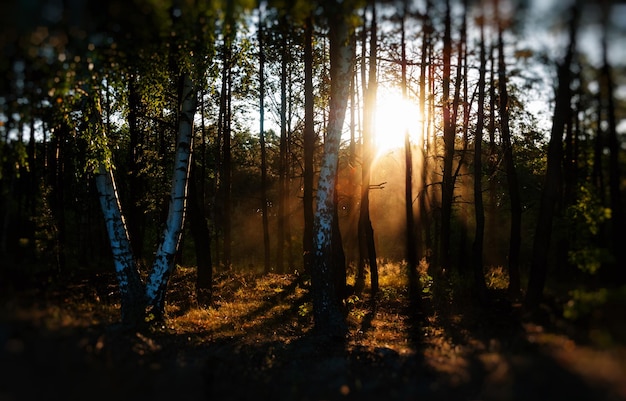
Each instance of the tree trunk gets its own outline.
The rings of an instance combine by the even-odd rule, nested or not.
[[[475,220],[476,222],[472,258],[474,285],[475,290],[479,298],[483,298],[486,292],[486,287],[484,273],[483,258],[485,220],[482,190],[482,150],[484,119],[484,109],[486,77],[486,58],[485,53],[484,22],[484,17],[481,16],[480,27],[480,60],[478,90],[478,103],[476,129],[474,144],[474,186]]]
[[[417,271],[417,260],[415,226],[413,204],[413,160],[410,137],[408,127],[405,127],[404,139],[405,157],[405,215],[406,219],[405,246],[405,251],[407,263],[409,284],[409,293],[412,304],[416,304],[419,300],[420,292],[419,279]],[[405,19],[407,15],[408,1],[403,1],[403,8],[401,20],[401,71],[402,95],[404,100],[408,102],[407,74],[406,69],[407,65],[405,35]]]
[[[287,194],[287,79],[288,53],[287,32],[288,30],[286,16],[280,20],[282,26],[281,35],[281,56],[280,91],[280,133],[279,156],[279,182],[278,195],[279,199],[278,206],[277,248],[276,267],[278,273],[285,273],[284,259],[284,255],[286,239],[286,218],[287,212],[286,208]]]
[[[178,135],[174,167],[167,219],[161,242],[157,250],[151,273],[146,284],[146,304],[156,319],[160,319],[164,312],[164,301],[168,280],[174,266],[174,256],[181,238],[185,213],[188,179],[193,137],[193,125],[197,99],[197,92],[190,77],[185,73],[180,79],[181,110],[179,111],[178,128]]]
[[[418,260],[426,258],[432,245],[430,239],[430,218],[427,207],[428,195],[428,179],[429,165],[428,126],[426,112],[426,94],[427,90],[426,79],[428,57],[431,27],[428,17],[428,13],[430,9],[430,0],[427,0],[423,17],[423,34],[421,50],[421,55],[420,78],[419,84],[420,88],[420,100],[421,134],[419,138],[418,148],[421,153],[422,164],[421,169],[419,201],[419,222],[418,233],[421,233],[420,250],[418,254]]]
[[[509,284],[508,289],[510,295],[516,298],[520,295],[520,271],[519,262],[521,242],[521,224],[522,210],[517,173],[513,159],[512,143],[509,126],[508,98],[506,68],[504,55],[503,32],[503,24],[499,19],[498,28],[498,77],[500,97],[499,96],[500,129],[504,151],[504,161],[507,179],[510,204],[511,209],[510,238],[508,262]],[[496,8],[496,15],[499,13]],[[497,8],[498,2],[495,3]]]
[[[95,182],[112,252],[113,260],[121,298],[121,314],[122,324],[135,325],[143,320],[145,308],[145,301],[142,284],[131,247],[128,231],[122,212],[112,167],[112,159],[106,150],[102,150],[99,155],[101,159],[95,173]],[[88,104],[84,109],[89,118],[89,122],[96,132],[100,132],[106,140],[106,133],[102,124],[102,116],[100,106],[97,101],[88,99]]]
[[[228,64],[226,77],[226,104],[224,120],[223,155],[223,167],[224,175],[222,176],[223,192],[223,232],[224,238],[223,249],[223,259],[224,267],[229,270],[232,264],[232,218],[231,214],[232,184],[232,151],[231,147],[232,133],[231,129],[232,113],[232,98],[231,94],[232,86],[232,72],[230,64],[231,60],[231,49],[229,43],[227,51]]]
[[[451,53],[452,49],[450,4],[449,0],[446,0],[445,25],[443,43],[443,75],[442,79],[443,125],[444,154],[443,159],[443,171],[441,201],[441,222],[440,263],[442,268],[446,269],[450,269],[451,257],[450,258],[452,205],[454,192],[454,179],[452,171],[455,145],[455,127],[452,118],[452,113],[450,101],[451,57]]]
[[[360,263],[364,265],[364,260],[367,259],[370,267],[370,288],[372,296],[376,294],[379,288],[378,277],[378,271],[373,228],[371,223],[369,207],[369,198],[371,167],[373,156],[373,114],[376,102],[377,84],[377,27],[376,6],[373,0],[371,4],[372,10],[372,17],[370,43],[369,68],[368,86],[364,98],[364,106],[362,174],[361,205],[359,223],[359,235]]]
[[[620,183],[622,182],[620,175],[620,158],[621,146],[617,132],[616,111],[614,93],[614,85],[611,68],[608,57],[607,26],[605,23],[602,41],[602,50],[603,58],[602,75],[606,92],[606,110],[608,122],[607,131],[607,143],[609,151],[609,190],[611,214],[612,242],[612,248],[615,259],[614,270],[615,276],[618,282],[622,284],[626,283],[626,252],[622,242],[618,239],[623,237],[624,223],[624,206],[622,202]]]
[[[489,109],[490,117],[488,126],[489,144],[487,161],[488,165],[488,204],[486,216],[486,233],[488,248],[497,249],[499,244],[498,240],[499,236],[496,222],[497,220],[497,188],[498,158],[496,144],[496,90],[494,45],[492,44],[489,50],[490,69],[489,86]],[[494,253],[487,253],[488,264],[499,263],[499,259],[493,259]]]
[[[342,5],[334,2],[327,5],[326,11],[330,21],[330,62],[331,92],[327,133],[324,145],[324,152],[318,185],[315,220],[314,251],[314,265],[312,269],[311,283],[315,328],[320,334],[333,337],[343,337],[347,328],[336,294],[333,276],[332,241],[332,231],[334,215],[334,195],[338,166],[338,157],[342,131],[349,95],[349,84],[352,71],[352,42],[349,38],[349,29]]]
[[[366,177],[365,170],[365,165],[366,139],[370,124],[370,106],[367,87],[366,68],[367,30],[367,21],[366,8],[364,8],[362,17],[363,23],[361,42],[360,72],[361,86],[363,94],[363,113],[360,142],[361,146],[361,192],[359,197],[360,203],[357,227],[357,234],[358,254],[357,269],[355,281],[355,294],[361,294],[365,287],[365,279],[366,243],[362,228],[363,200],[363,190]]]
[[[343,241],[339,223],[338,204],[338,191],[335,187],[334,196],[334,204],[332,232],[332,244],[334,280],[336,294],[338,300],[344,300],[347,296],[347,288],[346,284],[347,280],[346,259],[343,245]],[[335,181],[338,182],[338,176]]]
[[[532,310],[536,309],[541,301],[547,276],[549,247],[552,234],[552,226],[555,206],[561,190],[561,169],[563,154],[562,138],[565,126],[570,120],[569,116],[571,95],[570,83],[571,79],[571,65],[574,55],[576,44],[576,35],[578,20],[578,11],[575,5],[571,8],[573,14],[570,24],[570,35],[568,48],[564,59],[558,66],[558,83],[551,135],[548,147],[546,175],[542,195],[534,241],[528,287],[525,302],[526,307]]]
[[[195,164],[191,163],[188,188],[188,220],[191,233],[193,237],[196,255],[197,274],[196,281],[196,295],[198,303],[203,306],[209,306],[212,294],[212,282],[213,270],[211,254],[211,237],[204,210],[204,205],[201,194],[198,189]]]
[[[310,273],[311,269],[313,245],[313,225],[314,221],[313,202],[313,192],[314,170],[313,162],[315,146],[314,115],[313,69],[313,51],[312,47],[313,37],[313,16],[311,12],[306,19],[304,49],[304,72],[305,76],[304,93],[304,111],[305,115],[304,132],[304,147],[303,198],[304,220],[303,245],[303,259],[305,273]]]
[[[265,140],[264,123],[264,118],[265,110],[264,106],[265,94],[265,74],[264,69],[265,63],[264,40],[264,21],[261,12],[261,7],[259,7],[259,26],[258,31],[259,53],[259,118],[260,122],[259,133],[261,153],[261,198],[262,203],[261,206],[264,252],[264,272],[269,273],[271,269],[270,258],[270,242],[268,217],[267,176],[267,153]]]

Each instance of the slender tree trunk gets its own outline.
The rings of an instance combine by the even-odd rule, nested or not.
[[[419,203],[419,217],[420,225],[417,232],[422,233],[423,239],[420,243],[420,250],[418,254],[418,259],[427,258],[428,252],[432,245],[430,241],[430,220],[427,208],[428,192],[428,178],[429,166],[427,117],[426,113],[427,91],[426,78],[428,59],[431,25],[428,17],[428,13],[430,9],[430,0],[427,0],[425,10],[423,14],[423,20],[420,74],[420,98],[419,102],[421,122],[421,134],[419,138],[418,148],[421,153],[421,169]]]
[[[264,70],[265,66],[264,35],[264,21],[260,5],[259,7],[259,24],[258,31],[259,53],[259,118],[260,122],[259,133],[261,153],[261,198],[262,203],[261,206],[264,252],[264,272],[269,273],[271,269],[270,258],[270,243],[268,213],[268,200],[267,191],[268,187],[267,180],[267,153],[265,140],[264,123],[265,107],[264,109],[265,91],[265,74]]]
[[[223,257],[224,267],[229,270],[232,264],[232,218],[231,213],[232,203],[232,148],[231,144],[232,138],[231,124],[232,118],[232,93],[231,95],[232,85],[231,52],[230,41],[227,47],[227,56],[228,64],[226,72],[226,100],[224,120],[223,155],[223,168],[224,174],[222,178],[223,192],[223,232],[224,238],[223,249]]]
[[[359,223],[359,248],[361,251],[361,259],[367,258],[370,269],[370,288],[372,296],[376,294],[379,288],[378,279],[378,270],[373,228],[370,220],[369,199],[371,168],[373,157],[373,112],[375,108],[377,88],[377,27],[376,6],[373,0],[371,4],[372,10],[372,17],[370,43],[369,70],[368,84],[365,96],[363,134],[362,181],[360,214]]]
[[[285,163],[285,190],[284,194],[285,200],[285,217],[284,221],[285,225],[285,233],[287,257],[286,259],[288,272],[292,272],[295,264],[294,262],[293,241],[291,228],[291,219],[292,211],[290,193],[293,167],[292,162],[292,137],[293,133],[291,124],[293,115],[292,111],[293,103],[293,88],[292,71],[290,67],[288,70],[288,98],[287,121],[287,129]]]
[[[605,24],[602,41],[602,50],[603,58],[602,75],[606,92],[607,109],[606,110],[608,123],[607,130],[607,143],[609,151],[609,191],[611,212],[612,244],[612,248],[615,259],[615,276],[619,283],[626,283],[626,252],[622,241],[617,238],[623,238],[624,224],[624,206],[622,200],[620,184],[622,181],[620,171],[620,159],[621,145],[617,133],[616,109],[615,104],[614,89],[614,85],[611,66],[608,58],[608,38],[607,27]]]
[[[191,78],[185,73],[180,79],[180,104],[178,134],[174,167],[167,219],[161,242],[157,250],[151,273],[146,284],[146,302],[155,318],[159,319],[163,316],[165,295],[169,277],[174,267],[174,257],[181,239],[186,206],[187,188],[193,138],[193,124],[197,101],[197,92]]]
[[[140,280],[130,245],[130,240],[119,202],[119,198],[112,171],[102,162],[95,177],[97,188],[111,247],[121,300],[121,315],[123,323],[133,325],[143,319],[144,307],[143,285]]]
[[[339,197],[337,185],[334,192],[334,204],[331,246],[332,246],[333,270],[334,274],[335,288],[338,300],[344,300],[348,295],[346,282],[347,282],[346,259],[343,244],[343,240],[339,224],[338,201]],[[338,182],[338,177],[336,177],[336,182]]]
[[[211,237],[209,227],[206,218],[201,194],[198,189],[195,164],[193,162],[190,168],[188,190],[188,220],[191,233],[193,237],[196,255],[197,274],[196,281],[196,294],[199,305],[207,306],[210,304],[212,293],[212,284],[213,268],[211,254]]]
[[[427,150],[430,166],[430,185],[433,185],[439,181],[437,164],[438,152],[438,141],[434,118],[435,114],[435,104],[436,82],[435,78],[436,68],[434,64],[436,59],[434,55],[434,46],[429,42],[428,53],[428,72],[429,92],[428,111],[429,117],[427,123],[427,129],[430,147]],[[439,252],[441,240],[440,231],[441,199],[438,199],[436,191],[432,190],[428,192],[429,196],[430,208],[431,213],[427,221],[428,227],[427,241],[431,243],[431,262],[429,265],[429,272],[434,275],[440,272],[440,252]],[[439,215],[435,216],[436,211]]]
[[[368,92],[367,87],[366,68],[367,30],[367,19],[366,10],[364,7],[362,16],[363,24],[361,43],[360,72],[361,86],[363,94],[363,113],[360,142],[361,146],[361,186],[359,214],[359,218],[357,228],[357,233],[358,251],[359,255],[357,265],[357,271],[355,281],[355,294],[361,294],[365,287],[365,280],[366,242],[363,233],[362,223],[363,205],[363,192],[366,178],[365,169],[366,138],[369,129],[371,116]]]
[[[312,47],[313,35],[313,15],[309,14],[306,20],[305,29],[304,52],[304,70],[305,76],[304,93],[305,111],[304,140],[304,161],[303,184],[304,188],[303,197],[304,219],[303,246],[304,271],[310,274],[311,270],[313,244],[313,225],[314,221],[313,202],[313,193],[314,169],[313,162],[316,138],[314,128],[314,103],[313,80],[313,51]]]
[[[460,37],[457,46],[457,64],[455,82],[455,90],[453,104],[452,123],[455,134],[457,130],[459,110],[461,105],[461,91],[463,91],[463,106],[462,135],[462,148],[457,166],[453,174],[453,183],[456,183],[457,178],[463,167],[466,163],[466,157],[468,152],[469,142],[468,134],[469,128],[469,109],[474,100],[474,96],[470,99],[468,95],[467,64],[467,17],[468,7],[467,0],[463,0],[463,9],[462,24],[460,30]],[[467,272],[467,267],[468,259],[466,255],[467,250],[468,224],[467,220],[468,216],[467,207],[461,203],[459,214],[459,222],[458,229],[459,233],[458,248],[457,253],[459,257],[457,263],[455,263],[457,270],[462,273]]]
[[[312,269],[311,283],[315,328],[319,333],[333,337],[343,337],[347,328],[337,297],[333,278],[332,243],[332,230],[334,215],[334,195],[338,166],[339,148],[349,94],[349,84],[352,71],[352,57],[353,53],[347,21],[343,4],[334,2],[327,5],[326,13],[330,20],[330,61],[331,93],[327,134],[324,145],[324,152],[318,185],[314,231],[314,265]]]
[[[451,20],[450,1],[446,0],[445,25],[443,43],[443,77],[442,81],[443,123],[443,133],[444,147],[442,188],[441,199],[441,230],[440,255],[441,266],[446,269],[450,269],[451,257],[450,258],[452,206],[454,191],[454,179],[452,171],[455,145],[455,126],[453,122],[452,108],[450,102],[451,58],[452,45],[451,30]]]
[[[521,243],[521,226],[522,208],[517,173],[513,159],[512,143],[509,126],[508,97],[507,85],[506,65],[504,55],[503,32],[502,21],[498,20],[498,70],[499,96],[500,129],[504,151],[504,161],[506,172],[511,212],[510,239],[508,261],[509,284],[508,289],[510,295],[517,298],[520,294],[520,270],[519,263]],[[496,16],[498,12],[496,8]]]
[[[405,157],[405,214],[406,220],[405,249],[408,271],[410,298],[415,305],[418,302],[420,293],[419,282],[419,278],[417,272],[417,260],[415,226],[413,204],[413,160],[410,137],[408,127],[405,127],[404,139]],[[407,73],[406,45],[405,40],[405,21],[407,14],[408,0],[403,1],[403,8],[401,20],[401,71],[402,93],[403,99],[408,102]]]
[[[218,234],[215,239],[215,248],[216,263],[226,267],[223,254],[224,249],[223,242],[224,227],[226,223],[225,212],[225,193],[224,178],[225,174],[224,151],[224,147],[226,127],[227,92],[228,94],[227,86],[228,76],[227,69],[228,61],[224,53],[223,60],[223,69],[221,73],[221,81],[220,102],[217,127],[218,132],[215,147],[215,161],[217,173],[214,182],[214,191],[216,199],[217,209],[216,223]],[[222,237],[222,246],[220,246],[220,242],[219,233]],[[226,47],[226,42],[223,46]]]
[[[488,204],[486,216],[486,230],[488,247],[496,250],[499,244],[498,240],[499,236],[496,222],[497,220],[497,188],[498,158],[496,146],[496,91],[495,68],[495,57],[494,55],[495,45],[491,44],[489,51],[490,70],[489,85],[489,122],[487,131],[489,136],[488,161]],[[494,253],[488,254],[488,263],[494,263]]]
[[[478,90],[478,103],[476,129],[474,144],[474,188],[475,218],[476,222],[472,258],[474,286],[479,298],[483,298],[486,292],[483,263],[484,234],[485,226],[485,219],[482,190],[482,149],[484,122],[484,111],[486,76],[486,63],[484,29],[484,15],[481,15],[480,28],[480,60]]]
[[[526,307],[530,309],[536,309],[541,301],[547,276],[549,247],[552,234],[552,226],[556,204],[561,190],[561,169],[563,154],[562,138],[565,126],[570,121],[569,116],[571,93],[571,66],[576,46],[576,35],[578,20],[578,10],[576,4],[572,8],[572,18],[570,22],[570,35],[568,48],[564,59],[558,66],[558,84],[551,136],[548,147],[546,176],[542,193],[537,225],[534,239],[531,265],[527,292],[525,300]]]
[[[287,81],[288,53],[286,17],[281,20],[283,27],[281,34],[281,56],[280,91],[280,129],[279,162],[279,192],[278,215],[277,240],[277,254],[276,261],[278,273],[285,273],[284,261],[286,221],[287,177]]]
[[[98,165],[95,176],[95,182],[112,252],[113,260],[121,298],[121,317],[123,324],[134,325],[143,320],[145,308],[145,301],[142,283],[136,265],[125,220],[123,216],[112,168],[112,160],[105,155]],[[89,122],[97,132],[102,132],[103,138],[107,136],[102,123],[102,115],[99,103],[94,100],[84,108],[89,118]],[[106,151],[101,154],[106,155]]]

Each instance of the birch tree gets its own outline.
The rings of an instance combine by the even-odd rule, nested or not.
[[[129,231],[123,213],[114,175],[115,168],[102,118],[95,82],[85,91],[82,111],[85,115],[92,145],[96,184],[111,246],[115,268],[120,289],[122,322],[133,326],[148,321],[159,321],[164,317],[165,297],[169,278],[174,268],[174,258],[180,244],[185,216],[194,127],[194,117],[196,112],[198,91],[196,83],[212,57],[212,46],[208,46],[200,39],[206,37],[209,27],[200,23],[194,25],[188,23],[209,10],[193,9],[181,9],[176,6],[171,9],[172,24],[166,28],[168,34],[176,32],[174,44],[171,48],[169,71],[177,88],[176,105],[176,131],[177,135],[168,203],[167,216],[150,271],[144,284],[140,278],[139,271],[130,243]],[[184,37],[196,37],[197,42],[184,41]]]
[[[353,49],[354,43],[350,38],[349,18],[351,11],[349,2],[330,1],[324,4],[329,24],[331,92],[330,98],[328,122],[316,199],[316,211],[314,219],[314,259],[311,275],[311,286],[313,298],[313,313],[316,330],[321,334],[332,336],[343,336],[347,329],[344,316],[341,311],[335,288],[333,277],[332,233],[335,205],[334,195],[337,175],[340,142],[346,112],[353,66]]]

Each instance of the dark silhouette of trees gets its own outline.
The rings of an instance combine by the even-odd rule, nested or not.
[[[485,273],[506,265],[510,297],[524,296],[527,307],[536,309],[554,276],[568,282],[593,276],[595,287],[624,283],[624,253],[619,240],[624,219],[620,78],[623,61],[611,58],[610,41],[615,32],[607,19],[613,4],[605,4],[602,37],[570,23],[570,42],[556,69],[556,98],[544,94],[556,47],[543,54],[524,31],[524,5],[516,5],[514,22],[501,2],[480,5],[460,0],[414,3],[332,1],[316,2],[225,2],[218,11],[215,4],[112,2],[84,4],[70,11],[64,3],[37,0],[43,11],[16,26],[6,18],[25,8],[20,2],[0,6],[8,30],[0,38],[4,79],[0,87],[0,256],[13,270],[46,264],[57,276],[76,269],[113,267],[119,283],[123,320],[130,324],[163,317],[168,279],[178,265],[196,264],[198,301],[209,306],[214,267],[270,273],[303,272],[301,285],[311,284],[315,321],[320,331],[335,335],[345,329],[341,300],[350,293],[346,283],[354,278],[356,295],[379,293],[378,269],[387,261],[408,264],[412,292],[421,295],[418,270],[426,263],[440,285],[472,284],[481,300],[488,296]],[[393,153],[395,166],[387,155],[376,157],[375,143],[388,133],[376,132],[377,97],[389,88],[401,89],[404,99],[418,103],[412,129]],[[532,104],[541,96],[542,112],[554,105],[550,135]],[[580,26],[601,15],[586,1],[574,6],[581,15]],[[598,54],[587,54],[574,41],[576,35],[598,43]],[[393,183],[379,189],[372,177],[380,172]],[[57,21],[46,10],[55,9],[63,16]],[[344,120],[350,100],[350,123]]]
[[[563,135],[566,125],[570,122],[571,76],[571,67],[575,53],[579,13],[578,8],[574,6],[571,11],[572,15],[569,25],[569,43],[563,60],[558,65],[558,83],[555,102],[555,107],[551,132],[547,153],[547,168],[541,196],[541,201],[533,245],[533,251],[527,291],[525,299],[526,305],[531,309],[537,308],[541,300],[548,271],[548,254],[551,241],[556,204],[559,198],[562,184],[561,179],[562,175],[561,171],[563,155]]]

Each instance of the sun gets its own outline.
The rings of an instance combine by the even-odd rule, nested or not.
[[[405,99],[399,91],[391,91],[382,93],[378,97],[374,117],[374,125],[375,129],[374,136],[374,141],[378,155],[404,147],[405,133],[407,129],[412,142],[415,143],[416,137],[420,122],[418,104]]]

